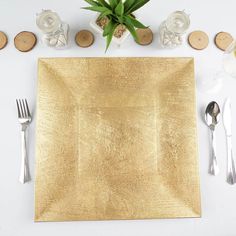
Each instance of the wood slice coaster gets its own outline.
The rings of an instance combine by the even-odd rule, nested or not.
[[[7,44],[8,43],[8,39],[5,33],[1,31],[0,32],[0,50],[4,48]]]
[[[232,36],[230,36],[232,35],[226,32],[218,32],[220,33],[216,34],[215,39],[216,40],[214,40],[217,47],[222,50],[225,51],[230,45],[234,40]]]
[[[75,39],[77,45],[84,48],[88,47],[92,45],[94,41],[94,37],[93,33],[87,30],[82,30],[80,31],[76,34]]]
[[[137,42],[138,44],[143,45],[148,45],[152,43],[153,39],[153,33],[151,29],[149,28],[145,28],[147,29],[138,29],[136,30],[137,36],[139,40]]]
[[[197,50],[202,50],[206,48],[207,48],[208,44],[209,44],[209,40],[208,36],[205,32],[201,31],[195,31],[191,33],[190,33],[188,37],[188,41],[191,47]]]
[[[37,42],[37,39],[34,33],[26,31],[22,31],[16,35],[14,39],[14,43],[16,48],[17,49],[22,52],[27,52],[33,49]]]

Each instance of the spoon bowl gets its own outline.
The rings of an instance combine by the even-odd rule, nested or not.
[[[219,123],[220,113],[220,109],[218,104],[216,104],[218,103],[214,101],[209,103],[206,109],[205,115],[205,119],[206,123],[210,128],[214,127],[215,129],[215,126]]]

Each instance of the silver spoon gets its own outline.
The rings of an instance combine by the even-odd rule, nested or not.
[[[205,118],[206,124],[207,124],[211,131],[212,149],[212,151],[209,169],[209,173],[213,175],[217,175],[219,172],[219,168],[217,163],[216,152],[215,133],[215,128],[219,121],[220,110],[219,106],[216,102],[212,101],[214,102],[209,103],[206,109],[205,114]]]

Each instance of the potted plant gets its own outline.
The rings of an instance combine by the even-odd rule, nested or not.
[[[127,37],[130,33],[132,35],[135,41],[139,41],[138,40],[136,32],[136,28],[148,28],[136,19],[133,13],[144,5],[151,0],[107,0],[109,1],[103,0],[84,0],[91,5],[87,7],[82,8],[93,11],[98,12],[98,14],[94,21],[90,25],[97,31],[103,34],[104,37],[106,37],[106,52],[112,40],[119,44],[121,44]]]

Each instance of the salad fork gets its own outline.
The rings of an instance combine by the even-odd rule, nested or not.
[[[30,176],[28,162],[27,154],[26,141],[26,132],[27,128],[32,120],[28,105],[27,100],[25,99],[16,99],[16,102],[18,114],[18,118],[19,122],[21,125],[22,146],[22,154],[21,167],[19,181],[23,184],[29,181],[30,181]]]

